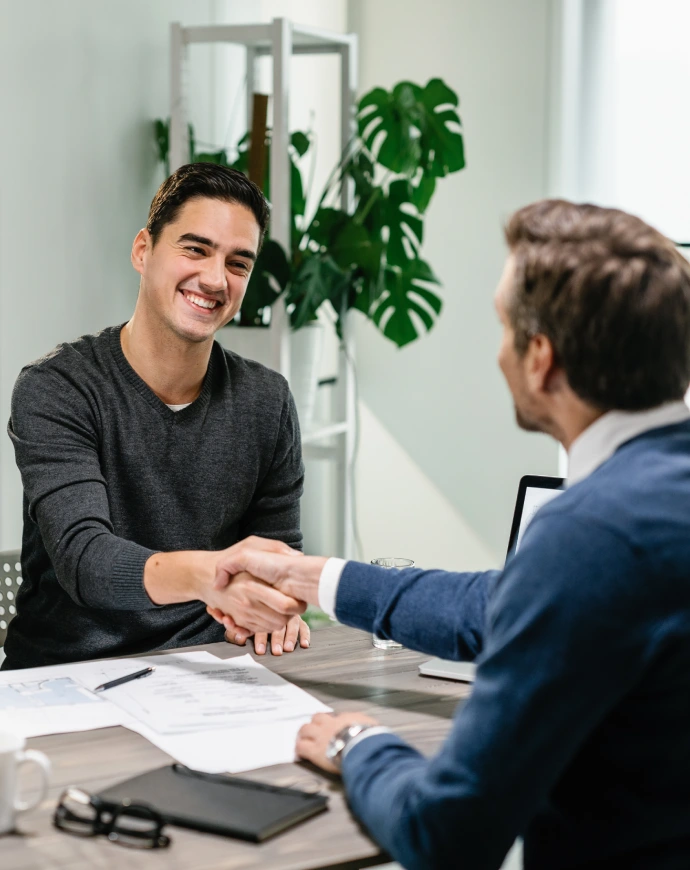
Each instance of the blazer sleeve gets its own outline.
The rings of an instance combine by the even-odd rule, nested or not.
[[[456,866],[460,843],[464,867],[499,868],[514,839],[524,832],[587,737],[640,678],[650,660],[646,630],[640,627],[641,593],[629,579],[640,576],[639,558],[623,540],[607,529],[554,515],[534,520],[517,555],[509,561],[489,606],[486,648],[479,660],[474,692],[455,718],[452,729],[440,752],[429,761],[394,734],[379,734],[356,744],[343,760],[343,777],[352,808],[377,841],[409,870],[434,870]],[[430,634],[439,629],[428,606],[417,616]],[[410,591],[400,590],[401,600]]]
[[[412,649],[449,660],[472,660],[482,651],[488,597],[500,575],[499,571],[456,573],[437,570],[387,569],[355,562],[347,562],[341,575],[336,598],[336,617],[342,623],[393,639]]]

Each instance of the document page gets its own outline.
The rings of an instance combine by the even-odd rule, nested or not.
[[[330,708],[246,655],[223,661],[207,652],[190,652],[80,663],[0,672],[0,728],[28,737],[122,725],[139,734],[184,765],[209,773],[236,772],[292,761],[297,731],[313,714]],[[93,691],[97,686],[148,667],[156,667],[154,673],[97,694]]]
[[[256,723],[267,724],[276,721],[308,716],[327,709],[322,703],[255,661],[248,655],[222,661],[211,656],[202,661],[176,656],[176,661],[165,661],[151,676],[108,690],[109,699],[147,728],[164,735],[232,728]],[[154,662],[162,664],[160,658]]]
[[[0,672],[0,730],[8,730],[26,738],[49,734],[88,730],[124,724],[130,719],[129,715],[115,705],[110,703],[106,695],[97,695],[88,690],[79,675],[84,672],[85,665],[60,665]],[[128,662],[117,667],[116,662],[111,669],[114,678],[137,667]]]

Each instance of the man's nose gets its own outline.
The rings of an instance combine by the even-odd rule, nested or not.
[[[227,282],[225,268],[225,263],[223,258],[208,257],[205,262],[203,270],[200,275],[201,284],[201,288],[211,292],[224,292],[227,288]]]

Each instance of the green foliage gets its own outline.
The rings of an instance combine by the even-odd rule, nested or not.
[[[362,98],[359,105],[358,126],[360,137],[377,162],[393,171],[410,177],[420,170],[423,176],[442,177],[463,168],[465,164],[463,139],[460,130],[460,120],[455,108],[459,102],[456,94],[439,79],[431,79],[424,89],[410,82],[400,82],[389,93],[382,88],[374,89]]]
[[[242,325],[260,326],[264,325],[263,314],[264,309],[271,306],[285,290],[290,280],[290,266],[283,248],[276,242],[270,238],[266,239],[253,268],[241,310]]]
[[[386,267],[384,275],[384,292],[373,307],[371,315],[372,319],[379,329],[399,346],[403,346],[417,338],[418,332],[411,315],[415,314],[427,330],[431,329],[434,323],[434,315],[438,316],[442,308],[442,303],[439,297],[425,285],[440,283],[426,262],[420,259],[409,260],[403,267]]]
[[[274,240],[267,240],[256,264],[243,305],[241,323],[263,324],[263,311],[283,294],[293,330],[315,319],[320,306],[330,303],[336,315],[336,328],[341,335],[344,314],[354,308],[370,318],[384,336],[401,348],[432,328],[443,307],[435,289],[441,284],[421,255],[424,232],[424,215],[436,189],[437,180],[465,167],[465,158],[457,95],[440,79],[431,79],[425,87],[402,81],[390,91],[376,87],[360,100],[357,116],[358,132],[338,164],[311,220],[306,221],[307,195],[303,181],[301,161],[310,150],[312,140],[303,132],[292,133],[289,149],[291,180],[291,259]],[[190,127],[190,159],[228,165],[247,173],[250,141],[248,133],[239,142],[232,163],[224,149],[196,153],[193,132]],[[160,160],[167,166],[169,143],[167,123],[155,121],[155,135]],[[345,184],[354,192],[352,213],[328,205],[341,195]],[[267,158],[263,190],[270,201],[270,164],[271,130],[266,140]]]

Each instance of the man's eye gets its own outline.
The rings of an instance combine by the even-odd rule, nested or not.
[[[240,262],[236,262],[232,263],[229,263],[228,266],[229,268],[238,269],[245,271],[248,271],[248,267],[246,263]]]
[[[187,246],[186,249],[188,251],[199,254],[204,254],[204,250],[199,247],[195,246]]]

